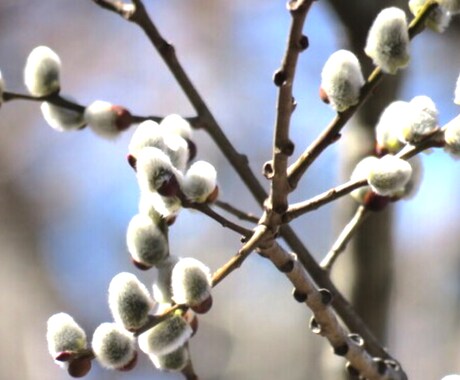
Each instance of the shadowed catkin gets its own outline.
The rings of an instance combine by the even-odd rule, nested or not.
[[[139,281],[134,274],[123,272],[116,275],[111,281],[108,292],[108,301],[110,310],[115,321],[126,329],[132,331],[136,330],[145,324],[148,319],[148,315],[154,304],[146,287]]]
[[[89,126],[93,132],[102,137],[107,138],[113,138],[119,135],[120,132],[125,130],[130,127],[132,121],[130,112],[123,107],[115,105],[105,101],[96,100],[87,107],[84,112],[84,117],[85,121]]]
[[[433,10],[432,10],[425,23],[427,27],[439,33],[443,33],[449,25],[452,17],[451,13],[441,6]],[[411,12],[416,17],[420,11],[423,7],[426,4],[427,0],[409,0],[409,8]]]
[[[213,165],[204,161],[197,161],[188,169],[183,179],[182,186],[182,190],[186,197],[193,202],[202,203],[207,201],[209,196],[215,191],[216,187],[217,173]]]
[[[168,354],[176,350],[187,342],[191,336],[193,331],[187,322],[179,314],[174,314],[139,336],[139,346],[142,351],[147,354],[153,354],[157,356],[160,356]]]
[[[165,371],[180,371],[187,365],[189,358],[189,352],[186,346],[182,346],[166,355],[157,356],[150,353],[149,357],[157,369]]]
[[[75,130],[82,128],[85,124],[83,113],[78,111],[72,110],[59,106],[53,104],[48,102],[43,102],[40,107],[43,116],[48,125],[57,131],[61,132]]]
[[[389,154],[373,162],[367,177],[371,189],[376,193],[383,196],[392,196],[399,193],[404,192],[404,188],[410,179],[412,174],[412,167],[408,162],[395,156]]]
[[[382,10],[374,21],[368,33],[365,49],[365,53],[372,59],[375,65],[380,67],[385,72],[391,74],[395,74],[399,68],[407,66],[410,58],[408,53],[409,43],[408,27],[405,13],[400,9],[395,7],[391,7]]]
[[[371,170],[372,166],[378,161],[378,158],[374,156],[367,156],[357,163],[351,175],[350,180],[355,181],[365,179],[367,179]],[[365,204],[365,198],[367,194],[371,190],[369,186],[363,186],[359,188],[354,190],[349,194],[360,204]]]
[[[148,268],[156,265],[167,257],[169,253],[169,249],[167,239],[163,231],[149,216],[141,214],[136,214],[131,220],[128,225],[126,238],[128,250],[131,255],[134,262]]]
[[[27,58],[24,71],[24,83],[30,94],[34,96],[46,96],[60,91],[60,74],[61,62],[58,55],[51,49],[45,46],[38,46],[31,51]]]
[[[94,332],[92,340],[92,348],[96,358],[101,365],[102,366],[108,369],[121,369],[127,365],[136,358],[135,341],[134,336],[114,323],[103,323],[98,326]]]
[[[71,316],[65,313],[57,313],[50,317],[47,322],[47,331],[46,336],[50,355],[55,359],[58,354],[64,352],[76,353],[87,348],[87,339],[84,331],[74,320]],[[57,361],[56,361],[58,363],[62,363]]]
[[[179,304],[185,304],[191,307],[197,306],[206,300],[211,296],[211,289],[212,277],[210,269],[205,264],[194,258],[182,258],[177,262],[172,271],[171,279],[172,299]]]
[[[358,59],[352,52],[345,50],[339,50],[331,55],[326,62],[321,73],[321,89],[326,93],[329,103],[336,111],[341,112],[352,106],[357,104],[359,100],[361,87],[364,85],[365,81],[361,71],[361,67]]]

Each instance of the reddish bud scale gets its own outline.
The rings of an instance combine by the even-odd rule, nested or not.
[[[153,266],[149,266],[143,263],[138,262],[133,259],[132,258],[132,262],[136,268],[137,268],[144,271],[148,270]]]
[[[219,188],[220,187],[216,186],[209,196],[206,199],[206,203],[213,203],[217,200],[219,193]]]
[[[384,209],[388,204],[391,200],[390,197],[378,195],[372,191],[370,191],[365,195],[363,203],[366,208],[371,211],[380,211]]]
[[[168,180],[164,181],[162,185],[157,190],[159,194],[166,197],[170,197],[175,196],[178,194],[180,190],[180,186],[175,175],[171,175],[171,176]]]
[[[193,312],[189,310],[184,314],[184,318],[188,324],[189,324],[192,329],[192,335],[193,337],[196,333],[198,329],[199,325],[199,321],[197,315]]]
[[[128,163],[133,169],[134,170],[136,171],[136,166],[137,158],[130,154],[128,154],[126,158]]]
[[[319,96],[322,101],[326,104],[329,104],[330,100],[329,102],[329,98],[328,96],[322,87],[320,87],[319,90]]]
[[[138,360],[138,354],[136,350],[134,353],[134,356],[132,360],[124,366],[120,368],[116,369],[119,371],[126,372],[131,370],[134,369],[137,364]]]
[[[75,352],[69,351],[62,351],[64,352],[59,352],[54,358],[54,360],[62,362],[66,362],[71,360],[75,355]]]
[[[211,294],[207,299],[200,303],[201,304],[190,306],[190,307],[193,311],[199,314],[203,314],[208,312],[211,308],[213,303],[213,301]]]
[[[84,377],[91,369],[91,365],[92,365],[91,361],[92,360],[87,357],[81,357],[83,358],[78,358],[73,360],[70,362],[67,370],[69,375],[72,377],[77,378]]]
[[[195,143],[191,140],[189,139],[185,139],[187,143],[189,153],[188,162],[190,162],[196,157],[197,153],[197,147]]]
[[[132,122],[132,116],[130,112],[125,108],[121,106],[115,105],[112,106],[112,110],[116,115],[116,123],[115,121],[116,126],[119,131],[123,131],[127,129],[131,126]]]

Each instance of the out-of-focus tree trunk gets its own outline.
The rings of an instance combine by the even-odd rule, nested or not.
[[[355,309],[378,339],[385,344],[393,270],[392,231],[392,213],[390,208],[376,215],[370,215],[360,227],[333,272],[333,277],[348,296]],[[360,109],[357,115],[347,127],[341,142],[341,180],[348,180],[351,172],[358,161],[371,152],[374,145],[374,127],[383,108],[396,97],[400,85],[401,73],[396,76],[387,76],[378,87],[375,94]],[[330,2],[347,32],[348,46],[343,47],[351,50],[358,56],[365,76],[369,74],[373,67],[370,60],[363,52],[369,27],[380,10],[387,6],[398,5],[396,1],[351,1],[331,0]],[[341,201],[337,213],[337,231],[341,230],[350,219],[357,208],[357,203],[348,198]],[[337,374],[333,374],[334,369],[325,368],[325,379],[337,378]]]

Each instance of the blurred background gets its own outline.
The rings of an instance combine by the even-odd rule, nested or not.
[[[17,101],[4,104],[0,111],[0,250],[1,254],[0,379],[69,379],[50,359],[45,341],[46,319],[59,310],[71,314],[90,336],[99,323],[112,320],[107,305],[107,288],[112,276],[125,270],[136,274],[150,288],[156,271],[141,272],[132,266],[125,245],[125,227],[137,211],[138,189],[134,173],[124,160],[132,129],[113,141],[102,140],[88,130],[61,134],[46,126],[37,103]],[[393,205],[383,213],[371,217],[334,272],[341,289],[348,293],[392,354],[400,360],[410,379],[440,379],[443,375],[460,372],[460,286],[458,162],[440,150],[423,156],[423,182],[413,199]],[[270,159],[277,90],[270,80],[283,55],[290,19],[283,1],[146,0],[147,7],[163,35],[175,45],[180,60],[231,141],[250,158],[251,166],[268,189],[269,184],[260,174],[263,163]],[[193,110],[149,42],[136,26],[94,5],[92,1],[48,0],[44,1],[2,0],[0,7],[0,69],[9,91],[26,92],[22,79],[24,61],[34,46],[47,45],[59,54],[62,61],[62,91],[84,104],[100,99],[123,105],[137,115],[178,113],[184,116],[194,116]],[[308,330],[309,311],[291,299],[291,285],[265,260],[254,254],[243,266],[215,289],[214,308],[200,319],[200,330],[190,343],[194,365],[201,379],[287,379],[337,379],[345,361],[335,358],[324,341]],[[458,18],[442,36],[429,31],[413,40],[411,65],[396,76],[388,79],[346,128],[343,139],[327,150],[311,168],[290,201],[300,201],[347,180],[356,159],[372,146],[372,128],[383,106],[394,99],[410,100],[414,95],[428,95],[437,103],[441,126],[460,112],[452,102],[455,83],[460,71],[459,26]],[[361,54],[367,30],[380,9],[393,3],[407,10],[406,1],[315,1],[304,28],[311,46],[300,58],[294,92],[298,105],[292,122],[292,138],[296,144],[295,158],[335,115],[317,96],[321,69],[328,56],[339,48],[348,48],[360,55],[367,74],[371,63]],[[172,254],[197,257],[215,270],[239,249],[239,236],[197,213],[183,211],[170,232]],[[347,198],[297,220],[293,226],[318,260],[324,256],[356,206]],[[235,202],[241,209],[258,214],[259,208],[206,134],[197,130],[198,157],[216,165],[222,200]],[[95,363],[87,379],[181,379],[180,375],[159,373],[143,355],[137,368],[130,373],[108,372]],[[350,261],[357,256],[376,263]],[[364,273],[378,279],[374,284]]]

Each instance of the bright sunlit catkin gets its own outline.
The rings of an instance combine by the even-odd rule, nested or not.
[[[153,286],[153,296],[155,300],[159,303],[163,304],[168,303],[168,304],[172,303],[172,291],[171,282],[172,272],[174,267],[179,260],[176,256],[170,255],[167,259],[163,260],[157,267],[157,275],[154,281]]]
[[[175,114],[170,114],[163,119],[160,124],[161,128],[166,131],[172,133],[176,134],[185,139],[191,139],[192,135],[192,129],[189,122],[183,118],[179,115]]]
[[[410,58],[408,53],[409,43],[408,27],[405,13],[400,9],[395,7],[391,7],[382,10],[374,21],[368,33],[365,49],[365,53],[372,59],[375,65],[380,67],[385,73],[395,74],[399,68],[407,66]]]
[[[406,115],[407,123],[400,128],[399,132],[401,141],[413,144],[420,142],[423,138],[432,133],[438,128],[438,112],[435,103],[427,96],[416,96],[409,102],[410,112]]]
[[[136,214],[131,220],[128,226],[126,238],[128,250],[132,257],[133,261],[145,267],[145,269],[149,268],[158,264],[168,256],[169,252],[168,242],[164,232],[149,216],[142,214]]]
[[[187,342],[191,336],[193,331],[187,322],[179,314],[175,314],[170,317],[154,326],[154,327],[139,336],[139,346],[142,351],[147,354],[153,354],[157,356],[160,356],[168,354],[176,350]]]
[[[65,313],[57,313],[50,317],[47,322],[47,332],[46,336],[47,340],[49,352],[54,359],[60,352],[67,352],[76,353],[87,348],[87,339],[84,331],[74,320],[71,316]]]
[[[404,187],[410,180],[412,173],[412,167],[408,162],[395,156],[388,154],[373,163],[368,174],[368,182],[372,190],[376,193],[383,196],[391,196],[404,191]]]
[[[378,158],[374,156],[367,156],[357,163],[351,175],[350,180],[352,181],[356,181],[360,180],[367,179],[371,170],[373,166],[378,160]],[[367,194],[370,190],[370,186],[363,186],[359,188],[354,190],[349,194],[360,204],[365,204],[365,198]]]
[[[331,55],[326,62],[322,70],[321,77],[321,87],[326,94],[330,104],[335,110],[341,112],[352,106],[357,104],[359,100],[361,87],[364,85],[364,78],[362,74],[359,61],[355,55],[349,51],[345,50],[339,50]]]
[[[59,57],[51,48],[44,46],[38,46],[31,51],[27,58],[24,71],[24,83],[30,94],[34,96],[45,96],[56,93],[60,90],[60,74],[61,62]]]
[[[57,131],[61,132],[75,130],[82,128],[85,124],[83,113],[52,104],[48,102],[43,102],[40,107],[43,116],[48,125]]]
[[[120,369],[124,367],[134,360],[136,355],[135,344],[135,340],[133,336],[125,330],[124,330],[115,323],[103,323],[97,327],[93,334],[92,341],[92,348],[96,358],[101,365],[102,366],[108,369]]]
[[[190,306],[194,306],[198,305],[204,301],[210,296],[212,279],[210,269],[204,264],[198,260],[193,258],[182,258],[177,262],[172,271],[171,281],[172,295],[172,299],[179,304],[185,304]]]
[[[149,357],[155,366],[157,368],[164,371],[180,371],[187,365],[189,358],[189,354],[188,349],[184,346],[182,346],[166,355],[157,356],[150,353]]]
[[[408,102],[400,101],[394,101],[387,106],[382,113],[375,128],[376,140],[379,147],[391,153],[396,153],[403,147],[403,143],[399,140],[401,135],[400,130],[403,129],[406,124],[407,115],[411,113],[412,109]]]
[[[200,203],[206,202],[208,198],[216,188],[217,172],[213,165],[204,161],[197,161],[188,169],[183,179],[182,186],[182,190],[189,200]]]
[[[129,154],[137,158],[137,155],[142,148],[149,147],[155,147],[159,149],[164,152],[166,148],[164,141],[164,136],[163,129],[159,125],[159,124],[152,120],[146,120],[139,124],[133,134],[130,141],[128,148]]]
[[[98,100],[91,103],[84,111],[84,117],[85,121],[89,126],[93,132],[102,137],[107,138],[113,138],[119,135],[120,132],[126,130],[132,124],[131,116],[128,110],[123,107],[115,105],[105,101]]]
[[[147,322],[149,313],[154,304],[146,287],[139,281],[135,275],[126,272],[122,272],[113,277],[109,286],[108,295],[109,308],[116,323],[131,331],[138,329]]]
[[[456,156],[460,156],[460,115],[459,115],[448,123],[445,127],[444,137],[445,139],[445,149],[449,152]]]
[[[431,29],[439,33],[442,33],[446,30],[450,23],[452,16],[451,12],[450,12],[441,6],[433,10],[427,18],[425,24]],[[423,7],[426,4],[427,0],[409,0],[409,8],[411,12],[416,17],[420,11]],[[441,1],[438,2],[441,3]]]

